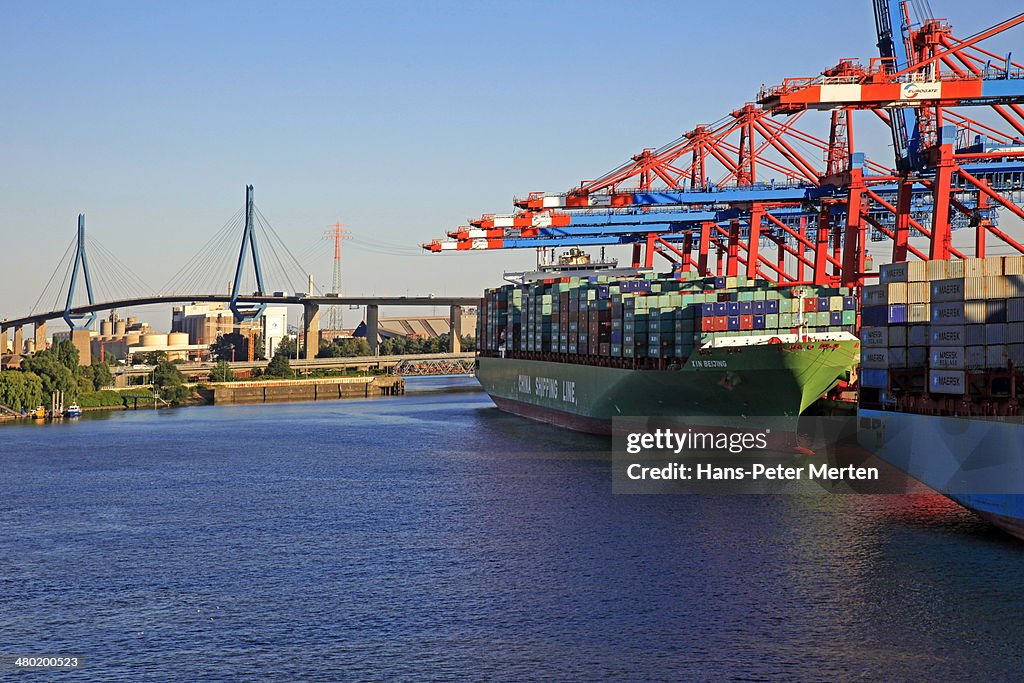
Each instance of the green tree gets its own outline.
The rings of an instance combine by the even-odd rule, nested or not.
[[[279,353],[291,358],[297,357],[297,340],[290,336],[284,336],[278,344],[275,350],[275,354]]]
[[[21,364],[22,370],[35,374],[41,379],[44,398],[49,398],[54,392],[63,391],[65,403],[73,402],[78,397],[78,384],[75,374],[62,362],[58,358],[57,353],[53,350],[47,350],[24,359]]]
[[[267,366],[265,375],[273,377],[292,377],[293,373],[289,361],[288,357],[282,354],[278,353],[271,360]]]
[[[460,338],[461,347],[463,352],[469,352],[476,351],[476,338],[472,336],[462,335]]]
[[[191,389],[185,385],[185,377],[175,365],[163,359],[153,371],[153,387],[164,400],[174,405],[178,405],[184,402],[191,394]]]
[[[210,380],[213,382],[231,382],[235,377],[228,362],[223,360],[218,362],[214,369],[210,372]]]
[[[84,366],[79,369],[91,379],[92,383],[96,389],[100,389],[112,386],[114,383],[114,379],[109,367],[106,363],[95,361],[89,366]]]
[[[15,410],[29,410],[43,403],[43,385],[40,377],[31,372],[12,370],[0,371],[0,403]]]
[[[247,341],[245,337],[239,333],[232,332],[218,336],[217,340],[210,346],[211,354],[215,359],[223,361],[238,361],[247,360]]]
[[[76,372],[79,367],[80,357],[78,349],[73,344],[70,340],[62,340],[55,345],[50,351],[56,356],[57,360],[72,372]]]
[[[134,364],[156,365],[167,359],[167,355],[165,351],[154,351],[150,352],[135,352],[132,359]]]

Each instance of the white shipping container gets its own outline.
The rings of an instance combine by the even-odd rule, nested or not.
[[[909,330],[905,335],[905,345],[910,346],[925,346],[929,345],[930,338],[929,331],[929,326],[925,325],[915,325],[908,328]],[[906,330],[907,328],[901,328]]]
[[[989,276],[984,278],[985,282],[985,288],[986,298],[993,299],[1002,299],[1007,297],[1007,280],[1003,275]]]
[[[1007,346],[1003,344],[994,344],[986,347],[986,367],[994,369],[999,368],[1007,368],[1008,355]]]
[[[1008,256],[1004,258],[1003,267],[1003,273],[1007,275],[1024,275],[1024,256]]]
[[[964,299],[969,300],[983,300],[987,298],[986,289],[986,278],[982,277],[968,277],[964,279]]]
[[[931,281],[945,279],[952,276],[947,273],[947,266],[949,262],[945,260],[935,260],[924,262],[926,265],[926,280]]]
[[[932,326],[930,329],[930,342],[932,346],[966,346],[966,328],[963,326]]]
[[[984,264],[983,267],[985,276],[998,276],[1003,275],[1003,257],[999,256],[991,257],[983,259]]]
[[[963,278],[965,274],[964,261],[960,259],[954,259],[946,262],[946,272],[948,278]]]
[[[985,326],[986,338],[986,345],[1000,344],[1004,344],[1008,342],[1007,335],[1007,324],[999,323],[992,323]]]
[[[929,388],[932,393],[955,394],[962,394],[966,393],[966,380],[964,371],[938,370],[933,370],[929,372]]]
[[[908,270],[907,281],[910,282],[921,282],[927,280],[927,266],[925,261],[912,261],[907,263]]]
[[[930,304],[930,319],[932,323],[941,324],[963,324],[966,322],[964,306],[964,302],[941,302]]]
[[[985,325],[968,325],[965,327],[966,341],[966,345],[985,345],[986,336]]]
[[[889,328],[889,347],[903,346],[907,346],[907,328],[904,326],[894,326]]]
[[[865,285],[862,290],[862,303],[866,306],[886,305],[886,286],[882,285]]]
[[[926,366],[928,361],[928,348],[923,346],[913,346],[907,348],[907,366],[910,368],[922,368]]]
[[[861,330],[861,338],[862,344],[866,347],[883,348],[889,346],[889,332],[890,328],[886,327],[863,327]]]
[[[965,354],[964,347],[940,347],[931,349],[929,361],[931,368],[935,369],[956,370],[961,370],[965,368]]]
[[[887,299],[886,303],[891,304],[903,304],[907,303],[908,284],[905,282],[895,282],[885,285]]]
[[[980,370],[985,368],[987,363],[986,346],[967,346],[965,349],[965,367],[969,370]]]
[[[912,303],[908,305],[907,322],[912,323],[926,323],[930,321],[930,304],[926,303]],[[921,283],[912,283],[916,285]]]
[[[963,271],[964,276],[968,278],[973,277],[983,277],[985,273],[984,259],[974,258],[971,258],[964,260]]]
[[[880,283],[885,284],[896,282],[907,282],[909,271],[907,262],[882,264],[879,269]]]
[[[1024,343],[1024,323],[1018,322],[1013,322],[1006,325],[1006,343],[1011,344],[1020,344]]]
[[[987,306],[987,301],[968,301],[963,303],[964,311],[964,322],[968,324],[977,324],[986,322]]]
[[[964,301],[964,279],[953,278],[931,282],[931,302],[943,302]]]
[[[918,282],[916,281],[907,283],[907,299],[909,304],[922,303],[928,303],[930,300],[930,283],[926,282]]]
[[[878,348],[862,347],[861,354],[861,365],[866,368],[873,368],[884,369],[889,367],[889,349],[883,348]]]
[[[1024,275],[1020,274],[1009,274],[1003,276],[1005,287],[1004,297],[1024,297]]]
[[[1007,301],[1007,318],[1008,322],[1024,322],[1024,298],[1009,298]]]

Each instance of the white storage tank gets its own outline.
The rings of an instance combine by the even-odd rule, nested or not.
[[[168,335],[163,333],[146,333],[141,336],[141,345],[146,348],[165,347],[168,345]]]
[[[168,346],[174,347],[187,346],[189,345],[189,333],[175,332],[168,335]]]

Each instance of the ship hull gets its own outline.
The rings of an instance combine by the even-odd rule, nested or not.
[[[480,357],[477,377],[498,408],[523,417],[579,431],[608,435],[615,417],[637,416],[656,417],[704,416],[798,417],[854,365],[859,349],[857,341],[780,344],[701,350],[676,369],[638,370],[549,361]]]
[[[859,442],[882,460],[975,513],[987,521],[1024,541],[1024,492],[1024,461],[1019,457],[1024,450],[1024,424],[1005,421],[926,415],[862,409],[859,413]]]

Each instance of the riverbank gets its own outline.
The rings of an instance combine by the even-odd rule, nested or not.
[[[207,405],[220,405],[334,400],[404,395],[406,383],[402,377],[390,375],[333,376],[332,377],[223,382],[191,385],[194,393],[180,407]],[[166,403],[155,398],[151,387],[136,387],[129,389],[109,389],[82,393],[76,401],[84,412],[131,410],[140,408],[169,407]],[[0,423],[36,419],[31,414],[0,413]]]

